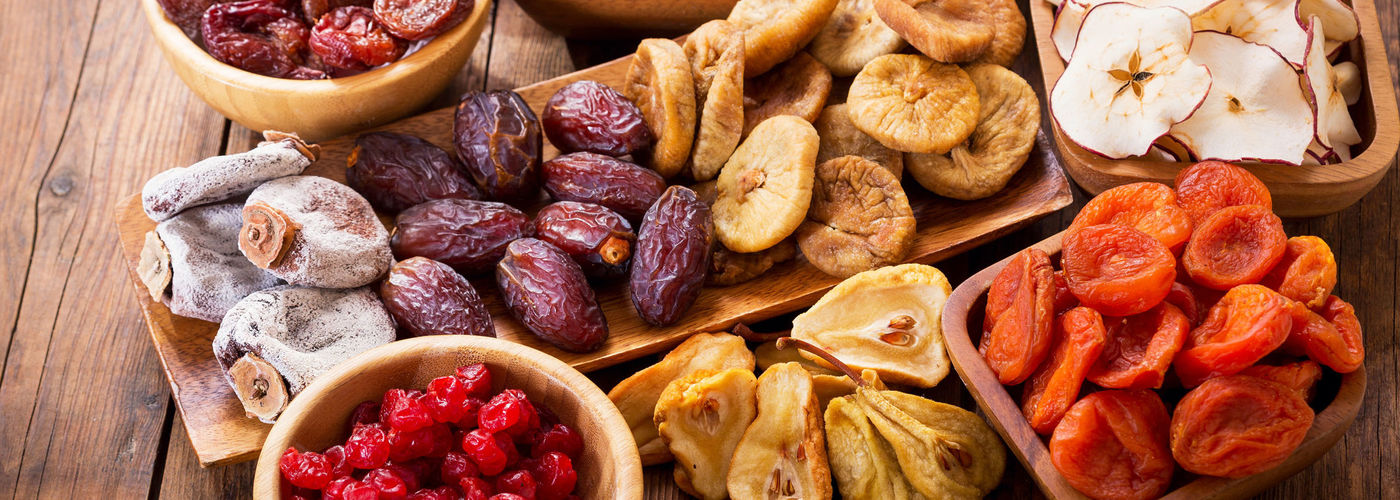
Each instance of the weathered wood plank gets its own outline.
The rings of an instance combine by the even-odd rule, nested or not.
[[[252,486],[257,461],[252,461],[203,469],[200,465],[181,418],[177,413],[171,428],[163,471],[157,471],[162,477],[159,492],[159,499],[181,500],[192,499],[247,499],[252,497]]]
[[[486,89],[511,89],[559,76],[577,69],[568,57],[564,38],[546,30],[527,16],[514,0],[497,0],[496,12],[486,83]]]

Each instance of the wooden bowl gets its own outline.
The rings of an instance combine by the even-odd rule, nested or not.
[[[612,0],[608,1],[586,0],[517,0],[521,8],[532,18],[547,29],[567,37],[598,38],[632,38],[642,36],[670,36],[687,32],[707,21],[726,17],[737,0]]]
[[[1360,22],[1360,37],[1344,50],[1343,59],[1355,62],[1362,71],[1364,82],[1361,99],[1351,107],[1352,116],[1364,140],[1352,150],[1361,152],[1351,160],[1340,164],[1321,166],[1293,166],[1246,163],[1240,164],[1264,182],[1271,190],[1275,212],[1284,217],[1310,217],[1335,213],[1353,204],[1377,185],[1394,162],[1400,143],[1400,118],[1397,114],[1396,94],[1391,82],[1383,35],[1378,24],[1375,0],[1351,0]],[[1171,185],[1178,171],[1191,163],[1142,160],[1111,160],[1086,150],[1065,137],[1056,124],[1053,131],[1063,164],[1074,181],[1093,195],[1122,184],[1143,181],[1162,182]],[[1043,0],[1029,0],[1030,12],[1046,89],[1052,88],[1066,67],[1051,40],[1055,8]]]
[[[380,400],[385,391],[392,388],[424,388],[432,378],[453,374],[456,367],[484,361],[492,370],[494,389],[514,388],[523,390],[535,404],[549,408],[566,424],[577,430],[585,441],[583,456],[573,462],[579,475],[576,491],[586,499],[642,499],[642,468],[629,427],[607,396],[581,373],[549,355],[515,343],[489,337],[444,335],[415,338],[394,342],[366,352],[340,364],[317,379],[296,397],[282,414],[268,436],[258,460],[254,484],[256,499],[282,499],[278,462],[282,453],[291,445],[303,450],[321,450],[344,441],[347,436],[343,426],[354,407],[364,400]]]
[[[297,133],[309,141],[318,141],[389,122],[418,110],[444,89],[469,59],[491,12],[490,0],[477,0],[470,15],[461,23],[400,60],[383,67],[349,77],[310,81],[277,78],[259,75],[217,61],[189,38],[167,18],[156,0],[141,0],[156,41],[170,64],[184,83],[205,102],[225,116],[252,130],[272,129]]]
[[[1051,462],[1046,442],[1032,430],[1022,412],[1018,401],[1000,382],[977,350],[986,303],[986,294],[995,276],[1012,261],[1013,255],[970,277],[954,290],[944,309],[943,324],[946,345],[955,368],[980,407],[1046,496],[1052,499],[1082,499],[1086,497],[1069,484]],[[1328,369],[1318,388],[1312,407],[1326,406],[1317,411],[1313,424],[1300,445],[1286,461],[1270,470],[1237,479],[1196,476],[1178,468],[1173,479],[1172,488],[1164,498],[1181,500],[1192,499],[1241,499],[1248,498],[1298,472],[1321,457],[1343,436],[1357,414],[1365,392],[1366,376],[1364,366],[1354,372],[1340,376]],[[1056,259],[1061,249],[1062,232],[1033,245]]]

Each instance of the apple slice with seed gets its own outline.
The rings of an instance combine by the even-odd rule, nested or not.
[[[1345,161],[1350,158],[1349,147],[1363,141],[1349,112],[1346,100],[1338,86],[1338,76],[1327,58],[1324,45],[1325,37],[1323,23],[1319,17],[1310,17],[1309,30],[1309,43],[1303,70],[1307,93],[1314,115],[1316,137],[1319,143],[1331,149]]]

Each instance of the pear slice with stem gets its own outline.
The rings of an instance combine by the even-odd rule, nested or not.
[[[727,497],[726,477],[730,467],[730,460],[741,436],[754,419],[756,412],[755,394],[757,382],[751,369],[735,368],[721,371],[701,370],[671,382],[662,394],[656,405],[654,420],[658,431],[675,459],[674,478],[683,491],[705,500],[721,500]]]

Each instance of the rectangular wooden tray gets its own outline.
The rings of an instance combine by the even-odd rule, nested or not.
[[[1364,83],[1360,101],[1351,107],[1352,115],[1364,141],[1357,146],[1361,152],[1351,160],[1337,165],[1317,166],[1293,166],[1252,163],[1241,164],[1264,182],[1271,190],[1275,212],[1284,217],[1311,217],[1335,213],[1353,204],[1377,185],[1394,162],[1400,143],[1400,118],[1390,74],[1384,39],[1378,23],[1375,0],[1350,0],[1360,21],[1360,37],[1343,50],[1342,59],[1354,61],[1362,72]],[[1088,151],[1065,138],[1057,125],[1051,125],[1064,167],[1077,184],[1093,194],[1118,185],[1142,181],[1153,181],[1171,184],[1177,172],[1190,163],[1141,160],[1111,160]],[[1043,0],[1029,0],[1030,15],[1046,90],[1052,88],[1066,67],[1051,40],[1055,8]]]

